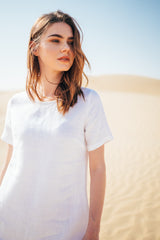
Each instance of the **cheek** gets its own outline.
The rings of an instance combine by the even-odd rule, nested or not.
[[[42,48],[42,52],[47,55],[49,55],[57,52],[58,51],[58,47],[56,45],[50,44],[43,44],[41,50]]]
[[[50,45],[46,47],[46,52],[49,54],[53,53],[51,54],[58,52],[58,47],[57,46],[53,46],[52,44],[52,46]]]

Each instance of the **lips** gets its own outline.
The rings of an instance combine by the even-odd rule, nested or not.
[[[60,60],[65,61],[69,61],[71,59],[67,56],[63,56],[63,57],[57,59]]]

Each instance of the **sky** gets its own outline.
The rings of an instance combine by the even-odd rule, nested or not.
[[[123,74],[136,75],[160,79],[160,0],[100,0],[96,1],[92,0],[83,0],[79,1],[71,0],[34,0],[29,0],[25,1],[19,0],[10,1],[6,0],[0,3],[0,29],[1,33],[0,38],[0,90],[12,90],[25,88],[27,68],[26,64],[27,60],[27,49],[30,31],[32,26],[38,17],[45,13],[53,12],[59,9],[69,14],[77,20],[83,31],[84,37],[82,47],[91,65],[91,71],[85,66],[85,71],[88,75]]]

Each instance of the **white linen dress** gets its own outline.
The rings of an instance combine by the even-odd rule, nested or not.
[[[26,91],[15,94],[8,102],[5,124],[1,139],[7,143],[13,145],[13,153],[8,167],[0,188],[0,240],[82,240],[87,228],[89,212],[89,208],[87,196],[87,180],[88,152],[97,148],[113,139],[113,137],[107,122],[103,107],[99,94],[94,90],[82,87],[85,97],[85,102],[82,97],[78,96],[78,101],[64,116],[58,112],[57,107],[56,100],[45,102],[41,102],[37,100],[34,104],[28,96]]]

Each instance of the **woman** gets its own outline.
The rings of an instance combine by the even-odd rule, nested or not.
[[[31,30],[28,49],[28,72],[26,84],[26,91],[15,94],[8,102],[5,125],[1,138],[8,144],[8,152],[6,162],[1,173],[0,202],[0,240],[98,240],[99,236],[101,216],[103,206],[106,180],[104,154],[104,143],[113,139],[106,118],[100,98],[97,92],[88,88],[82,87],[82,81],[83,69],[85,62],[89,63],[81,48],[80,28],[74,19],[61,11],[45,14],[38,19]],[[90,206],[88,206],[87,193],[87,175],[88,157],[89,162],[91,182],[90,189]]]

